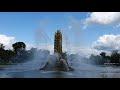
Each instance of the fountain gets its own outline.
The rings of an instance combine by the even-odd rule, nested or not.
[[[67,49],[67,53],[69,53],[71,47],[68,46],[71,45],[67,43],[67,39],[64,37],[67,36],[64,32],[62,33],[61,33],[59,29],[55,34],[54,43],[54,54],[50,54],[49,50],[45,47],[48,50],[41,50],[43,49],[38,50],[37,47],[35,51],[34,52],[33,58],[30,58],[30,61],[23,63],[18,64],[7,68],[4,68],[4,70],[1,70],[0,75],[0,77],[16,78],[17,77],[27,78],[32,77],[38,78],[39,77],[47,78],[52,77],[52,78],[57,77],[76,77],[101,77],[103,73],[100,73],[106,71],[104,68],[105,67],[100,67],[94,66],[90,64],[84,63],[85,60],[83,59],[81,55],[77,54],[67,54],[63,52],[62,43],[62,34],[64,35],[63,38],[65,42],[63,45],[63,48],[65,43],[66,45],[67,46],[63,49]],[[46,37],[47,33],[46,35],[43,30],[42,30],[40,34],[42,35],[38,35],[37,39],[39,39],[39,41],[43,41],[42,40],[48,43],[49,36],[47,39]],[[75,71],[74,71],[74,67],[75,69]],[[72,71],[74,72],[70,72],[71,71]],[[38,32],[37,34],[39,34]],[[49,45],[45,45],[47,46]]]
[[[68,71],[74,71],[74,69],[70,67],[70,66],[67,61],[66,54],[67,53],[63,53],[62,50],[62,34],[59,29],[58,31],[57,29],[57,32],[55,32],[54,43],[54,58],[51,59],[53,60],[48,60],[44,67],[40,68],[40,70],[53,70]],[[52,65],[51,63],[52,61]],[[54,65],[53,63],[54,61]]]

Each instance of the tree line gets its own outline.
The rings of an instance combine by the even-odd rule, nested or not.
[[[110,63],[113,63],[120,64],[120,53],[116,50],[117,51],[112,51],[111,55],[108,56],[107,57],[105,52],[101,52],[100,55],[104,58],[102,59],[109,60]]]
[[[36,48],[31,48],[30,50],[26,50],[26,44],[23,42],[17,42],[13,44],[12,45],[12,49],[6,50],[4,45],[2,44],[0,44],[0,64],[7,64],[20,63],[27,62],[25,61],[31,60],[35,58],[34,56],[38,57],[35,59],[39,59],[39,55],[40,57],[41,53],[50,54],[50,51],[47,50],[43,52],[44,51],[39,50]],[[110,55],[106,55],[106,53],[104,52],[102,52],[98,55],[91,54],[91,55],[88,59],[84,58],[86,62],[89,62],[93,64],[97,64],[102,65],[106,63],[114,63],[118,65],[120,65],[120,53],[117,51],[112,51]],[[67,56],[66,58],[66,54],[67,53],[63,54],[63,57],[65,57],[64,59],[66,60]],[[36,54],[35,56],[35,52],[37,52]]]
[[[26,46],[24,42],[17,42],[13,44],[12,45],[13,50],[12,48],[12,50],[8,49],[10,50],[5,50],[5,46],[2,44],[0,44],[0,64],[7,64],[10,63],[8,64],[13,63],[20,63],[25,61],[23,60],[29,60],[27,59],[31,58],[32,54],[33,56],[32,49],[27,51],[26,48]]]
[[[89,58],[90,62],[94,63],[95,64],[101,64],[101,65],[106,63],[111,64],[120,65],[120,54],[117,50],[113,50],[115,51],[112,51],[110,55],[106,55],[106,53],[105,52],[101,52],[100,55],[96,55],[92,54],[91,55]]]

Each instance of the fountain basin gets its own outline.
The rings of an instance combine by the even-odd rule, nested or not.
[[[73,71],[75,70],[71,67],[69,65],[66,60],[62,59],[58,60],[60,61],[56,60],[56,62],[54,64],[49,62],[49,61],[46,63],[44,67],[40,68],[40,70],[45,70],[52,71],[50,70],[55,71],[53,70],[57,71],[55,70],[60,71]]]

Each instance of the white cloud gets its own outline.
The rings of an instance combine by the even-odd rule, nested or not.
[[[16,42],[16,41],[15,37],[11,37],[4,35],[0,35],[0,43],[4,44],[6,50],[7,49],[11,49],[12,48],[12,44]]]
[[[120,23],[120,12],[93,12],[88,16],[89,17],[85,19],[84,24],[85,24],[85,28],[90,25],[94,24],[101,25],[111,25],[116,24],[116,25]]]
[[[120,34],[116,35],[110,34],[112,35],[104,35],[99,37],[98,40],[93,43],[92,47],[98,50],[102,50],[111,51],[116,50],[120,50]]]

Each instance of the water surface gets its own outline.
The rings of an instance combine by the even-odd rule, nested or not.
[[[5,69],[1,69],[0,72],[0,78],[120,78],[120,67],[112,66],[99,66],[95,65],[97,66],[92,66],[95,68],[76,68],[76,70],[71,72],[55,71],[42,71],[35,69],[37,70],[27,70],[20,68],[15,69],[15,68],[10,67],[4,70]]]

